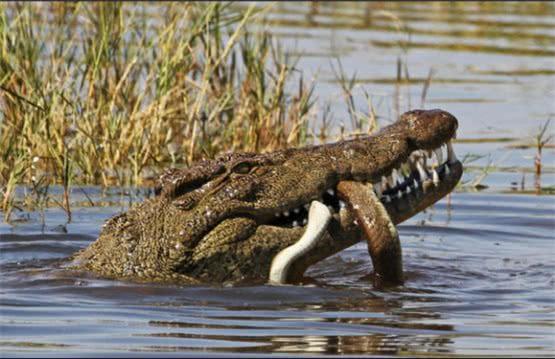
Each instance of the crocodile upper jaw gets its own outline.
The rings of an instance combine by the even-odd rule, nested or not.
[[[433,150],[416,150],[411,153],[406,162],[391,171],[388,176],[382,176],[379,181],[371,182],[366,182],[381,200],[395,224],[400,223],[431,205],[452,191],[462,176],[462,163],[456,159],[450,140]],[[275,212],[275,217],[265,224],[288,228],[305,227],[307,222],[309,203],[290,209]],[[330,208],[335,220],[339,219],[346,207],[345,203],[337,194],[336,188],[332,187],[323,192],[319,200]]]

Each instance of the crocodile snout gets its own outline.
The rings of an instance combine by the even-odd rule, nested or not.
[[[445,111],[437,109],[431,110],[414,110],[404,113],[401,117],[401,121],[405,122],[407,126],[407,133],[409,141],[415,148],[424,149],[431,149],[436,148],[448,139],[454,138],[458,127],[458,122],[455,116]]]

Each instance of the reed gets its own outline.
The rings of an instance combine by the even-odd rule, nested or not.
[[[536,176],[540,176],[542,172],[542,152],[544,147],[551,141],[552,141],[555,135],[552,131],[548,132],[551,123],[551,119],[548,119],[546,122],[539,126],[539,127],[533,138],[536,149],[536,154],[534,158],[534,162],[535,172]]]
[[[252,7],[239,11],[224,3],[147,4],[115,3],[1,3],[0,8],[0,166],[1,209],[8,220],[14,207],[14,192],[17,184],[27,184],[38,190],[54,183],[64,185],[64,198],[60,206],[70,215],[69,198],[73,183],[130,186],[147,184],[161,167],[186,165],[203,157],[211,157],[223,151],[267,151],[307,143],[307,125],[314,104],[313,85],[294,75],[294,63],[261,27],[259,10]],[[258,26],[257,32],[252,32],[250,26]]]

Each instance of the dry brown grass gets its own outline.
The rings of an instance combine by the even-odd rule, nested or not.
[[[73,183],[109,185],[142,185],[162,167],[188,164],[202,157],[211,157],[222,151],[265,151],[304,144],[307,139],[307,124],[313,103],[312,86],[298,78],[292,84],[294,64],[264,31],[250,32],[248,27],[260,18],[252,7],[240,13],[221,3],[151,4],[111,3],[5,3],[0,5],[0,183],[2,189],[1,208],[6,219],[11,213],[16,185],[46,186],[50,184],[62,184],[66,190],[64,205],[69,214],[68,192]]]

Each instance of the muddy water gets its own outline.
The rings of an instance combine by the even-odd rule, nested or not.
[[[369,93],[382,125],[394,117],[395,112],[419,106],[423,82],[433,66],[434,73],[424,107],[440,107],[454,113],[460,120],[459,142],[454,145],[459,156],[468,158],[463,185],[450,197],[399,226],[407,280],[406,286],[386,291],[374,291],[367,278],[372,269],[364,244],[359,244],[309,269],[309,274],[317,283],[307,286],[183,287],[137,284],[73,276],[58,269],[59,262],[95,239],[104,220],[141,199],[145,193],[105,191],[95,187],[73,188],[73,221],[67,225],[65,213],[58,208],[15,214],[13,224],[0,223],[0,349],[3,355],[97,356],[101,355],[132,356],[290,354],[419,355],[449,356],[486,355],[551,356],[555,354],[555,199],[550,193],[555,182],[555,154],[552,148],[543,149],[544,172],[540,178],[533,175],[534,149],[526,146],[537,127],[555,113],[552,101],[555,89],[555,25],[553,4],[505,3],[454,5],[446,3],[308,5],[279,3],[269,15],[274,21],[271,28],[291,51],[305,54],[297,66],[304,72],[318,77],[317,94],[322,100],[332,100],[335,125],[348,115],[330,64],[339,53],[345,73],[358,75],[353,98],[359,108],[364,109],[363,89]],[[410,83],[395,86],[397,57],[409,66]],[[391,25],[391,13],[412,31],[410,41],[402,52],[398,45],[408,37]],[[488,187],[478,193],[471,185],[475,180]]]
[[[101,355],[164,355],[191,353],[284,353],[430,355],[552,355],[554,351],[555,296],[554,215],[553,198],[548,196],[457,193],[399,226],[407,280],[405,287],[387,291],[375,291],[369,282],[371,267],[364,243],[359,244],[311,268],[308,274],[318,282],[309,286],[180,287],[129,283],[74,276],[57,269],[57,262],[93,241],[104,219],[120,210],[120,206],[100,207],[75,207],[72,223],[64,227],[57,226],[64,215],[60,210],[49,209],[42,224],[39,213],[32,213],[27,221],[13,226],[1,225],[0,257],[2,352],[11,355]],[[94,201],[118,201],[118,196],[104,197],[89,187],[88,193]]]

